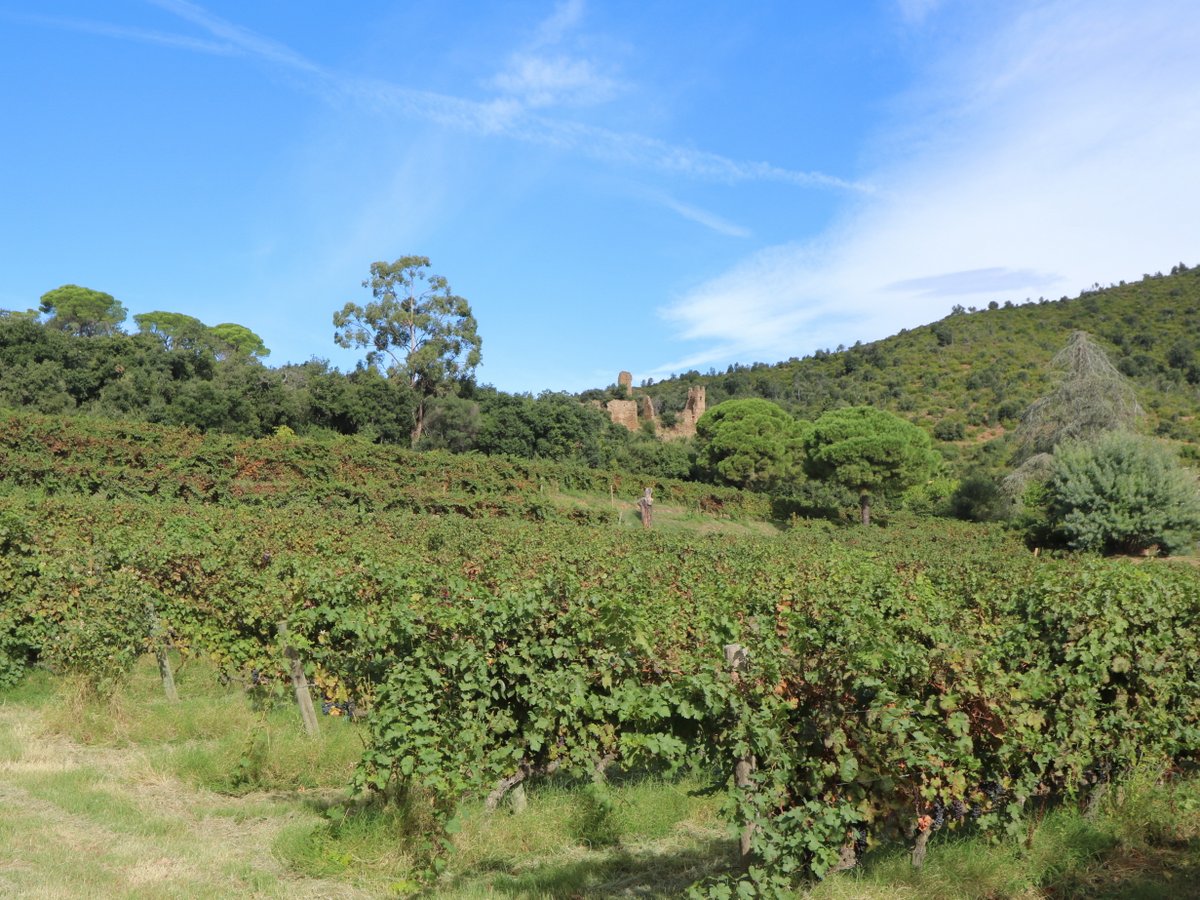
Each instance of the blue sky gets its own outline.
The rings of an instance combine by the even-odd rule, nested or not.
[[[134,313],[162,309],[247,325],[265,338],[273,365],[319,357],[349,369],[359,355],[333,345],[331,315],[347,301],[366,302],[369,263],[419,253],[473,305],[484,344],[479,380],[513,392],[603,387],[628,368],[637,380],[756,361],[771,362],[886,335],[943,317],[952,305],[1058,296],[1200,260],[1200,7],[1191,0],[1104,0],[994,3],[969,0],[706,0],[546,0],[330,3],[326,0],[92,0],[0,1],[0,308],[26,309],[51,288],[71,282],[110,292]]]

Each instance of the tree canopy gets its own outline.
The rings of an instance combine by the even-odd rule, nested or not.
[[[224,323],[211,327],[194,317],[180,313],[164,311],[153,311],[148,313],[138,314],[133,317],[141,332],[157,336],[169,350],[188,350],[198,354],[207,354],[217,359],[236,357],[245,358],[262,358],[270,355],[261,338],[247,327],[236,323]]]
[[[192,316],[176,312],[162,311],[152,311],[147,313],[135,314],[133,318],[140,332],[157,336],[169,350],[192,350],[198,352],[205,347],[208,329],[200,320]]]
[[[50,316],[46,324],[69,333],[84,336],[104,335],[116,332],[127,317],[127,309],[110,294],[72,284],[68,284],[47,292],[40,297],[40,311]]]
[[[423,433],[426,399],[449,392],[457,381],[471,377],[481,360],[481,339],[468,301],[452,292],[446,277],[428,273],[429,258],[420,256],[404,256],[391,263],[375,262],[370,266],[370,276],[362,285],[371,290],[375,300],[364,305],[348,303],[333,316],[336,344],[348,348],[370,348],[366,360],[391,376],[406,379],[418,398],[412,441],[415,446]]]
[[[795,474],[801,454],[805,430],[801,423],[776,404],[762,399],[729,400],[709,410],[696,422],[696,434],[699,463],[724,482],[735,486],[760,489],[778,484]]]
[[[483,416],[476,447],[488,454],[502,454],[527,458],[574,459],[593,465],[600,465],[606,457],[605,438],[613,430],[610,421],[600,410],[584,405],[569,395],[547,392],[536,398],[517,396],[495,396]]]
[[[261,337],[245,326],[235,323],[222,323],[211,327],[209,331],[217,345],[216,354],[218,358],[225,358],[230,355],[259,359],[270,355],[270,351],[265,345]]]
[[[836,482],[859,494],[862,524],[869,525],[871,496],[884,490],[901,490],[931,475],[940,459],[931,449],[931,437],[922,429],[888,412],[867,406],[859,406],[828,411],[816,420],[805,442],[807,457],[805,468],[811,476]]]

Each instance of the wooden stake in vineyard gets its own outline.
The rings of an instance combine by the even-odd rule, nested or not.
[[[311,737],[316,736],[319,731],[318,722],[302,662],[296,649],[291,645],[289,631],[286,621],[282,621],[277,624],[277,634],[285,655],[289,663],[292,683],[306,733]]]
[[[723,646],[724,654],[734,683],[739,684],[742,679],[742,673],[748,662],[748,651],[742,645],[734,643]],[[735,785],[739,791],[749,791],[752,786],[751,775],[756,768],[756,760],[753,754],[749,754],[735,763]],[[740,852],[743,862],[748,862],[751,854],[752,838],[756,827],[754,822],[746,822],[743,828],[740,841]]]
[[[150,623],[150,641],[154,649],[159,672],[166,698],[170,703],[178,702],[179,699],[168,654],[168,644],[165,630],[153,606],[148,603],[146,610]]]

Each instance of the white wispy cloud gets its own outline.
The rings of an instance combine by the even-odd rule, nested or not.
[[[1096,282],[1108,284],[1200,258],[1200,169],[1194,164],[1200,130],[1200,18],[1189,3],[1153,0],[1133,8],[1121,2],[1064,2],[1028,6],[1005,26],[932,62],[930,76],[901,107],[925,110],[919,120],[894,122],[895,132],[920,136],[870,177],[879,188],[818,238],[758,251],[721,276],[686,292],[661,311],[679,339],[693,343],[693,350],[647,374],[657,377],[674,370],[745,360],[773,361],[860,339],[871,340],[945,316],[951,305],[1072,295]],[[894,139],[885,133],[879,143],[887,147]]]
[[[579,26],[584,16],[586,5],[584,0],[564,0],[557,4],[553,12],[537,26],[533,42],[534,47],[558,44],[572,31]]]
[[[616,78],[603,72],[600,62],[587,56],[565,51],[562,45],[581,24],[586,8],[583,0],[566,0],[557,5],[552,13],[535,27],[526,47],[510,55],[504,69],[486,82],[486,87],[500,92],[530,108],[545,108],[553,106],[588,106],[606,102],[621,92],[625,86]]]
[[[686,219],[701,225],[723,235],[740,238],[748,238],[752,234],[750,230],[727,220],[714,213],[682,202],[668,195],[661,193],[652,193],[652,199]]]
[[[621,85],[617,80],[601,74],[591,61],[562,55],[543,56],[518,53],[510,57],[507,67],[488,82],[491,87],[519,99],[528,107],[539,108],[559,105],[582,106],[607,102],[619,93]]]
[[[187,0],[146,0],[151,4],[194,24],[213,35],[242,49],[248,54],[268,62],[313,74],[323,74],[322,68],[279,42],[271,40],[210,13],[202,7]]]
[[[284,45],[223,19],[189,0],[145,0],[151,4],[203,30],[209,39],[70,19],[24,17],[32,24],[75,30],[83,30],[113,38],[151,42],[199,52],[251,58],[305,78],[310,87],[323,96],[352,100],[377,110],[426,120],[464,132],[539,144],[608,163],[705,180],[732,183],[758,181],[869,194],[871,185],[821,172],[783,168],[764,161],[738,160],[635,133],[617,131],[533,112],[527,97],[548,97],[557,90],[558,99],[602,96],[604,91],[617,88],[591,70],[548,66],[525,76],[526,99],[513,95],[481,100],[412,88],[387,81],[360,77],[325,67]],[[583,0],[568,0],[534,30],[533,45],[546,46],[562,39],[583,18]]]
[[[498,136],[548,146],[617,165],[652,170],[704,180],[734,184],[744,182],[773,182],[802,187],[838,190],[858,194],[871,194],[874,189],[869,183],[832,176],[822,172],[788,169],[765,162],[740,160],[630,132],[620,132],[567,119],[556,118],[529,111],[521,102],[506,98],[482,102],[404,87],[383,80],[340,78],[340,90],[373,107],[425,119],[467,132]]]
[[[989,267],[902,280],[884,286],[884,290],[930,297],[952,297],[957,298],[967,295],[984,293],[991,294],[1014,290],[1025,290],[1034,285],[1041,285],[1053,280],[1054,276],[1030,270],[1016,270],[1003,267]]]
[[[16,13],[0,9],[0,18],[17,23],[51,28],[168,47],[221,56],[241,56],[246,55],[242,48],[228,41],[217,42],[164,31],[124,26],[78,18]]]

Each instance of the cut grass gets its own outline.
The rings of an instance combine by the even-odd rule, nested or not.
[[[348,897],[362,895],[346,883],[297,878],[270,854],[271,844],[280,827],[302,816],[317,817],[294,803],[272,818],[248,817],[241,825],[216,815],[215,808],[236,802],[201,791],[153,769],[146,755],[134,749],[87,748],[47,733],[38,709],[5,702],[0,707],[0,733],[21,743],[21,752],[0,766],[0,895],[40,897]]]
[[[123,692],[102,701],[64,680],[53,701],[44,708],[48,727],[83,744],[116,748],[134,746],[143,749],[158,766],[199,787],[227,794],[242,794],[252,791],[315,791],[334,786],[341,792],[349,781],[363,748],[354,724],[337,717],[324,718],[317,738],[305,736],[295,706],[282,703],[263,709],[236,686],[220,684],[211,669],[195,659],[177,668],[176,683],[180,698],[176,704],[165,700],[154,662],[146,657],[135,669]]]
[[[9,774],[12,783],[23,789],[29,797],[51,804],[71,815],[93,821],[114,832],[125,834],[163,836],[178,832],[177,823],[147,813],[145,808],[122,794],[122,784],[108,784],[101,773],[93,769],[73,768],[55,772],[30,772]]]

